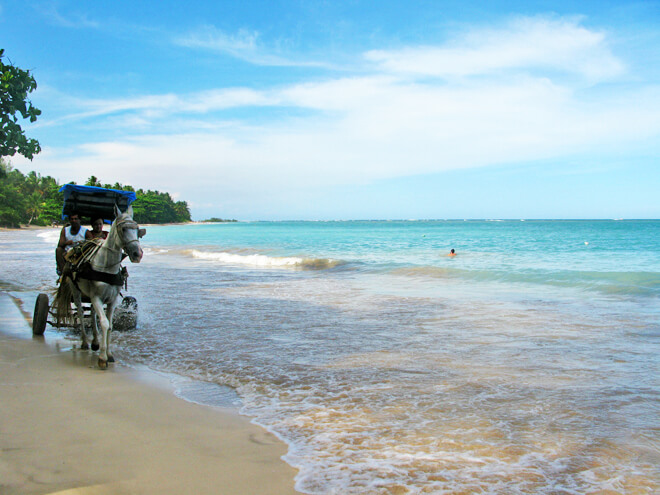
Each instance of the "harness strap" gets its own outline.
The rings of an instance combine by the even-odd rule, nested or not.
[[[77,278],[104,282],[110,285],[119,286],[125,286],[127,282],[128,274],[126,267],[121,267],[121,270],[115,274],[100,272],[92,269],[90,263],[82,263],[74,273],[74,284]]]

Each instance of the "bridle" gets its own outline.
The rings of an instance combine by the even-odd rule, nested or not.
[[[125,251],[126,247],[134,243],[139,243],[139,233],[140,231],[138,223],[133,220],[133,219],[129,217],[122,219],[116,219],[114,223],[114,229],[121,240],[122,247],[118,249],[112,248],[108,246],[103,246],[108,250],[112,252],[120,252]],[[127,242],[125,240],[123,234],[123,229],[125,228],[134,229],[138,231],[138,237]]]
[[[139,243],[139,226],[137,222],[130,218],[125,218],[120,221],[116,221],[115,228],[120,229],[119,231],[123,246],[124,250],[128,246],[133,243]],[[134,229],[138,232],[138,236],[134,239],[127,242],[125,242],[123,235],[123,229],[126,228]]]
[[[144,229],[139,229],[138,223],[134,221],[130,215],[120,215],[114,220],[110,233],[97,252],[98,256],[95,255],[91,263],[93,270],[109,273],[118,273],[121,267],[121,262],[129,255],[126,251],[131,244],[138,243],[136,251],[141,258],[142,251],[139,245],[139,238],[145,233]],[[126,228],[133,230],[134,228],[137,232],[136,238],[128,241],[125,240],[124,231]]]

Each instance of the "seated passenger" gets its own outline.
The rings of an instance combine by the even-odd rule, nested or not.
[[[61,274],[65,263],[64,255],[75,245],[85,241],[87,229],[81,226],[80,215],[76,212],[72,212],[68,215],[69,223],[71,224],[62,228],[56,250],[56,261],[58,274]]]
[[[103,226],[104,222],[102,218],[96,217],[97,218],[92,218],[91,223],[92,230],[87,230],[85,235],[85,239],[93,239],[97,238],[106,239],[108,234],[109,233],[103,230]]]

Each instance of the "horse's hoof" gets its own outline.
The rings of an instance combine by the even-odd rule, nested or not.
[[[100,347],[98,343],[92,343],[91,348],[94,351],[98,351]]]
[[[81,350],[87,350],[89,349],[89,345],[86,343],[82,343],[80,347]]]
[[[99,369],[103,370],[107,369],[107,361],[100,358],[98,360],[98,365]]]
[[[110,355],[109,354],[107,362],[110,363],[114,363],[115,361],[114,357]]]

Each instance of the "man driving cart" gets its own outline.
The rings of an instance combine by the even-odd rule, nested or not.
[[[73,211],[68,214],[69,225],[62,228],[56,250],[56,256],[57,272],[60,276],[66,261],[65,258],[65,254],[74,246],[85,241],[86,237],[87,229],[81,226],[81,219],[79,214],[77,211]]]

